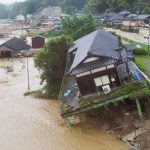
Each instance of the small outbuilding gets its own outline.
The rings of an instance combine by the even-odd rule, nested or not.
[[[0,57],[14,57],[18,55],[21,51],[25,50],[29,50],[31,47],[28,45],[22,40],[16,37],[15,37],[11,39],[1,45],[0,46]]]
[[[42,36],[36,36],[32,38],[32,48],[36,49],[41,48],[43,48],[45,44],[46,38]]]

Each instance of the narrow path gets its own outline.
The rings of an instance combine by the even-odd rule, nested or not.
[[[138,34],[129,32],[125,32],[118,29],[106,28],[106,31],[111,31],[115,32],[120,35],[121,35],[129,39],[134,40],[134,41],[143,43],[147,45],[148,45],[148,39],[144,38],[144,35],[149,31],[146,29],[140,29],[140,33]]]

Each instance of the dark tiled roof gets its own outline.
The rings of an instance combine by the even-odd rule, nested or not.
[[[100,29],[93,32],[84,37],[79,39],[80,40],[75,41],[75,44],[77,48],[77,51],[72,65],[70,71],[71,71],[77,67],[82,61],[90,55],[92,56],[92,55],[100,57],[100,56],[105,57],[116,59],[118,59],[120,58],[120,54],[114,49],[117,49],[119,46],[119,41],[117,36],[113,35],[112,34],[107,32],[102,29]]]
[[[108,20],[113,20],[111,21],[120,20],[125,20],[125,19],[122,15],[115,13],[112,12],[112,13],[107,14],[106,17],[108,17]]]
[[[15,37],[11,39],[1,45],[2,46],[8,47],[8,48],[19,51],[20,50],[29,50],[31,47],[28,45],[22,40],[18,38]]]
[[[129,14],[127,17],[127,19],[137,19],[137,14]]]
[[[96,19],[101,20],[103,19],[105,21],[115,21],[113,22],[117,21],[121,21],[125,20],[125,17],[123,15],[111,12],[112,13],[103,14]]]
[[[70,75],[74,75],[82,73],[88,71],[99,68],[104,66],[109,65],[114,63],[114,60],[112,59],[105,59],[103,60],[98,60],[87,63],[83,63],[77,67],[77,68],[72,71]]]
[[[138,18],[140,20],[144,20],[150,18],[150,15],[139,15]]]

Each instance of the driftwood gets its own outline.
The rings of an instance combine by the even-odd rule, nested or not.
[[[116,127],[112,129],[107,130],[107,133],[112,133],[116,130],[123,128],[123,126],[119,126],[117,127]]]

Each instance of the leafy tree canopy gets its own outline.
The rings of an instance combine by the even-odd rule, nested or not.
[[[23,15],[36,13],[37,12],[42,9],[49,6],[60,6],[63,10],[64,12],[72,14],[73,13],[79,10],[79,11],[83,9],[85,12],[96,13],[101,13],[113,11],[114,12],[118,12],[125,9],[131,11],[131,12],[135,12],[139,9],[140,13],[145,13],[143,14],[149,13],[150,5],[150,0],[27,0],[23,2],[17,2],[13,4],[8,6],[0,5],[0,19],[5,18],[13,18],[19,14],[23,14]]]
[[[73,18],[62,18],[62,30],[61,32],[66,35],[69,35],[75,40],[95,30],[96,30],[96,25],[91,15],[87,15],[89,16],[79,17],[74,16]]]
[[[84,10],[85,12],[96,13],[113,12],[118,12],[124,10],[128,10],[132,12],[137,12],[135,11],[139,10],[141,14],[142,13],[149,12],[147,11],[148,10],[144,11],[145,7],[149,7],[146,9],[149,9],[150,7],[150,0],[88,0],[87,4],[85,5]]]
[[[41,78],[41,83],[43,83],[45,84],[44,88],[46,96],[46,97],[50,98],[56,98],[58,95],[63,77],[66,64],[67,52],[68,49],[72,43],[72,41],[70,37],[68,36],[62,36],[54,38],[50,40],[49,40],[45,46],[45,48],[37,52],[35,59],[35,66],[42,71]]]

